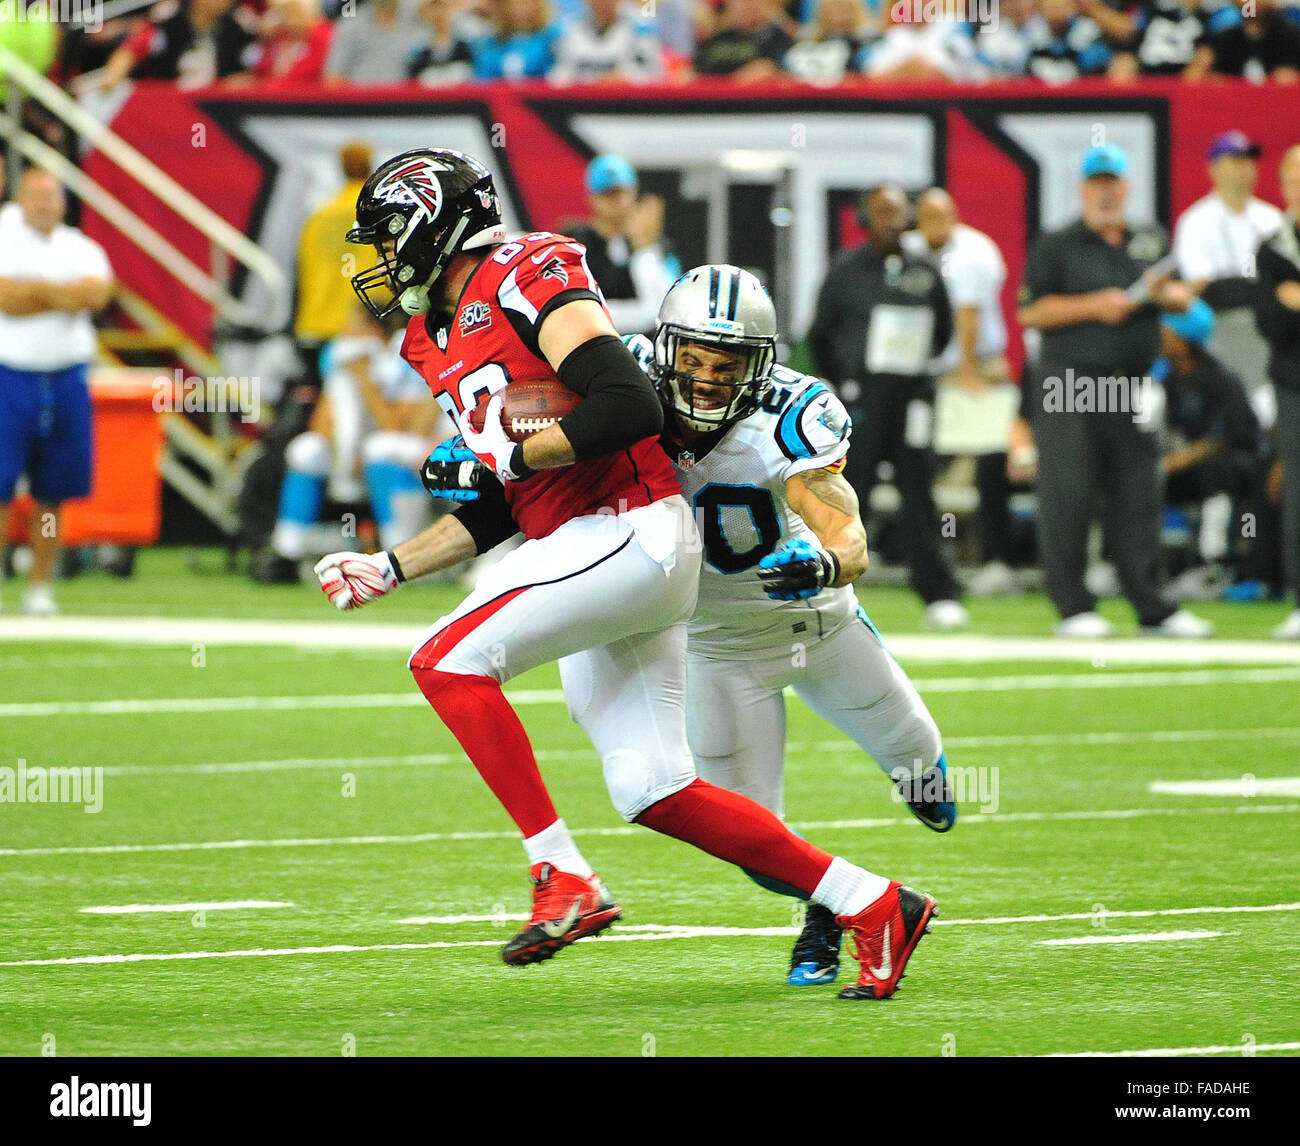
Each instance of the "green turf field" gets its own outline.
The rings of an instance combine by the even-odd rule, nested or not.
[[[410,682],[400,651],[0,641],[0,765],[102,767],[102,811],[65,804],[0,804],[0,1053],[78,1055],[817,1054],[1007,1055],[1211,1047],[1294,1054],[1300,1047],[1300,820],[1300,665],[1111,665],[1074,661],[926,663],[909,667],[945,733],[950,765],[973,771],[970,799],[953,834],[935,837],[909,819],[875,765],[791,698],[787,781],[788,820],[821,846],[936,895],[942,924],[920,945],[900,994],[885,1003],[841,1003],[832,989],[784,986],[795,907],[691,848],[623,824],[609,806],[595,757],[554,697],[559,678],[550,666],[511,683],[560,810],[627,913],[608,938],[584,941],[537,968],[508,969],[496,953],[529,905],[525,858],[510,823]],[[344,626],[313,589],[260,588],[220,573],[215,554],[196,572],[169,553],[145,554],[133,580],[88,575],[59,587],[65,613],[306,619]],[[1041,598],[974,603],[977,633],[1044,634],[1052,617]],[[449,587],[413,587],[358,616],[421,626],[459,598]],[[921,607],[904,592],[864,588],[862,598],[885,635],[915,630]],[[1278,605],[1204,608],[1229,636],[1260,637],[1287,611]],[[84,907],[270,901],[286,907],[93,915]],[[1217,795],[1152,791],[1153,782],[1230,781]],[[1138,936],[1152,941],[1047,943]],[[1132,628],[1122,603],[1105,611]],[[254,698],[213,710],[212,698]]]

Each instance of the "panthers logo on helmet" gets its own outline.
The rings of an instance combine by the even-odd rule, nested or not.
[[[412,204],[421,209],[430,221],[437,218],[442,206],[442,189],[433,166],[425,160],[413,160],[412,162],[390,173],[375,189],[375,197],[389,203]]]

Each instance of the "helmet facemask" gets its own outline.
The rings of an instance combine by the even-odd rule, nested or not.
[[[727,335],[718,330],[704,330],[667,323],[658,328],[655,343],[658,371],[657,386],[661,399],[689,428],[702,433],[716,432],[752,414],[771,388],[771,372],[775,358],[775,339],[762,336]],[[734,373],[713,366],[714,377],[703,377],[678,364],[690,359],[692,347],[727,355],[736,362]],[[730,397],[718,399],[697,389],[700,385],[730,393]],[[696,370],[708,368],[708,361],[704,359]]]
[[[418,213],[408,217],[395,211],[380,226],[352,228],[346,235],[347,242],[374,245],[378,259],[374,265],[351,278],[353,289],[371,314],[382,320],[400,309],[410,315],[426,314],[431,308],[430,290],[462,245],[460,241],[468,225],[468,216],[462,215],[430,239],[422,237],[424,219]]]

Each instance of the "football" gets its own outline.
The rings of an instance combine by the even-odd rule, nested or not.
[[[566,387],[555,378],[512,381],[499,393],[503,396],[502,423],[508,438],[515,442],[522,442],[552,425],[574,409],[582,400],[581,396]],[[470,424],[474,430],[481,431],[489,402],[494,395],[485,394],[470,413]]]

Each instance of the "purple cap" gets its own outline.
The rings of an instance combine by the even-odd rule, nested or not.
[[[1211,143],[1207,155],[1207,162],[1225,156],[1229,156],[1259,158],[1262,148],[1238,129],[1218,134]]]

